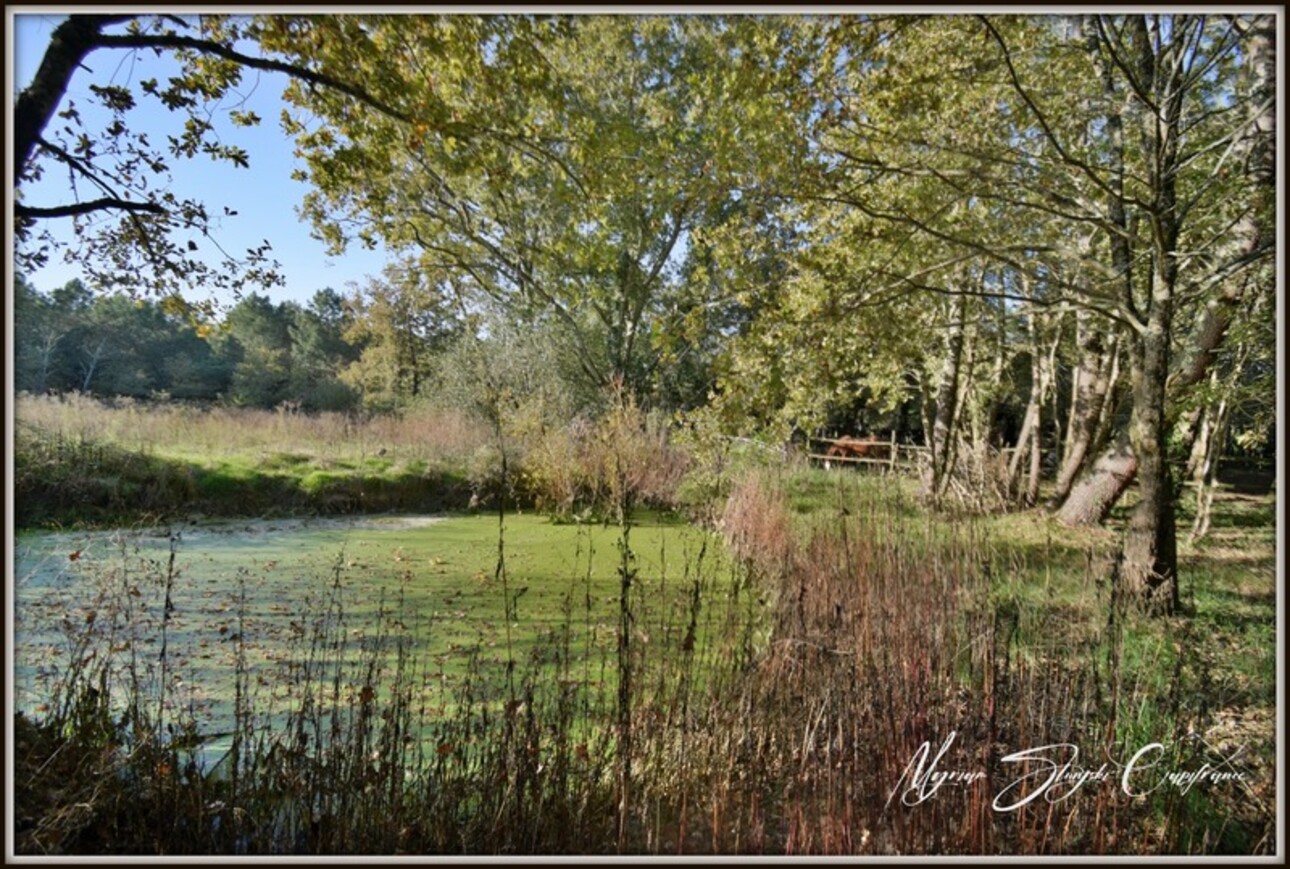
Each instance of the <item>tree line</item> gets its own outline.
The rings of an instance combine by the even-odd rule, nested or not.
[[[549,364],[579,394],[622,387],[643,403],[702,409],[730,433],[801,437],[826,427],[915,431],[931,447],[922,487],[931,504],[966,498],[982,505],[1037,505],[1041,479],[1054,482],[1048,504],[1068,524],[1101,522],[1134,482],[1140,495],[1126,533],[1119,573],[1128,595],[1163,613],[1177,609],[1176,511],[1182,470],[1203,482],[1222,444],[1269,440],[1275,340],[1275,15],[1222,14],[881,16],[539,16],[331,15],[132,19],[128,36],[112,36],[120,20],[76,15],[56,31],[49,57],[106,48],[181,48],[190,76],[137,86],[180,112],[227,92],[244,66],[286,72],[284,128],[303,162],[296,175],[311,185],[302,212],[335,250],[382,241],[425,296],[410,308],[368,301],[362,323],[392,322],[408,344],[351,329],[342,385],[371,395],[383,381],[416,395],[437,326],[414,323],[417,304],[456,303],[463,334],[478,342],[504,334],[539,334],[558,357]],[[121,212],[120,230],[82,239],[90,253],[142,252],[183,272],[185,247],[151,244],[206,214],[144,194],[119,194],[100,208]],[[116,143],[115,175],[133,181],[151,145],[124,139],[135,90],[116,84],[99,95],[120,123],[98,135]],[[20,167],[20,180],[51,164],[78,171],[109,152],[37,132]],[[236,162],[246,156],[219,151],[204,120],[171,146],[174,158],[203,153]],[[24,255],[45,255],[34,226],[44,213],[23,211]],[[272,282],[263,251],[251,251],[245,275]],[[33,84],[50,104],[66,62]],[[259,371],[291,368],[267,350]]]
[[[425,396],[432,351],[443,348],[461,327],[458,320],[409,299],[406,289],[377,281],[344,295],[328,287],[316,292],[307,304],[272,301],[264,294],[249,293],[217,318],[175,294],[156,301],[124,293],[95,294],[77,278],[49,293],[40,292],[19,275],[15,282],[15,318],[22,324],[15,341],[15,388],[38,394],[75,392],[107,398],[169,399],[262,408],[287,406],[306,411],[394,411]]]

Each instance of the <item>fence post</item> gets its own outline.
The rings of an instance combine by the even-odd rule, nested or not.
[[[898,445],[895,431],[893,429],[891,436],[891,444],[889,456],[889,471],[894,472],[897,466],[897,455]]]

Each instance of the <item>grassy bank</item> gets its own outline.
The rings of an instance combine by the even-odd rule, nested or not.
[[[14,454],[15,519],[18,527],[81,527],[155,524],[209,516],[295,516],[491,509],[501,502],[527,509],[538,508],[568,520],[604,517],[622,488],[639,502],[662,509],[678,506],[677,492],[686,470],[686,456],[670,446],[665,428],[633,406],[621,408],[593,425],[582,419],[565,427],[500,434],[471,416],[448,410],[421,409],[398,416],[359,416],[145,403],[124,399],[107,404],[84,396],[40,397],[24,395],[17,400]]]
[[[198,516],[328,515],[368,512],[429,512],[465,509],[488,476],[487,432],[463,416],[445,412],[362,419],[339,414],[315,414],[146,404],[124,400],[111,405],[78,395],[60,398],[22,396],[15,407],[15,519],[18,527],[65,527],[95,525],[129,525]]]
[[[189,461],[156,451],[131,451],[114,443],[72,439],[59,435],[33,434],[19,430],[15,437],[15,522],[18,527],[69,527],[120,526],[178,521],[206,516],[260,516],[329,515],[373,512],[433,512],[464,509],[471,504],[472,486],[461,469],[417,461],[399,462],[379,457],[360,460],[324,459],[298,452],[264,452],[259,455]]]

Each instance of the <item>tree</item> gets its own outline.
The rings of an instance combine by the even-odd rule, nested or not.
[[[1242,124],[1224,156],[1226,163],[1239,168],[1225,171],[1244,187],[1232,201],[1241,208],[1230,220],[1229,242],[1218,249],[1222,259],[1211,280],[1201,282],[1204,292],[1193,304],[1195,325],[1182,348],[1181,359],[1170,377],[1167,428],[1179,421],[1182,394],[1204,381],[1251,286],[1265,286],[1276,280],[1268,265],[1275,235],[1271,204],[1275,187],[1275,19],[1269,16],[1230,20],[1230,25],[1241,41],[1238,97],[1231,109]],[[1137,475],[1139,460],[1125,437],[1120,439],[1092,466],[1057,514],[1064,523],[1073,525],[1099,523]],[[1188,443],[1197,433],[1197,412],[1194,407],[1181,422]]]
[[[684,280],[684,265],[696,235],[720,221],[731,201],[754,192],[743,167],[769,165],[767,131],[808,108],[766,84],[783,54],[777,39],[786,22],[747,22],[705,16],[536,18],[505,16],[367,16],[281,21],[272,47],[324,72],[361,67],[375,92],[414,120],[403,127],[339,94],[293,87],[288,97],[321,124],[295,121],[294,128],[315,189],[305,210],[338,250],[353,239],[422,252],[426,264],[449,271],[469,295],[501,305],[516,320],[551,327],[574,350],[584,380],[600,389],[619,380],[641,394],[678,326],[691,311],[706,304],[704,283]]]
[[[1178,347],[1191,343],[1177,324],[1180,311],[1197,311],[1273,251],[1266,235],[1243,245],[1227,244],[1228,230],[1260,212],[1258,172],[1241,168],[1239,155],[1254,142],[1269,104],[1265,89],[1238,86],[1238,71],[1255,51],[1249,22],[1222,16],[1093,16],[1086,20],[993,17],[884,20],[870,17],[838,23],[838,32],[848,45],[849,68],[822,102],[820,145],[829,152],[827,183],[814,195],[860,212],[912,251],[896,258],[866,257],[851,286],[859,299],[910,292],[990,298],[1058,310],[1082,310],[1121,333],[1132,401],[1124,440],[1133,455],[1142,495],[1124,542],[1122,581],[1128,597],[1165,612],[1176,604],[1173,493],[1165,449],[1170,420],[1168,387]],[[933,428],[945,435],[956,398],[947,366]],[[1003,279],[987,287],[971,280],[963,265],[1002,271]],[[933,432],[934,467],[948,463],[948,439]],[[957,343],[950,341],[946,359],[958,357]],[[1031,294],[1017,292],[1023,278],[1030,282]]]
[[[22,323],[22,329],[15,329],[15,389],[42,394],[49,389],[63,338],[71,328],[71,324],[63,317],[54,302],[31,286],[22,274],[14,276],[14,319]]]
[[[158,301],[136,299],[120,294],[94,296],[79,280],[72,280],[45,297],[20,277],[16,282],[15,315],[22,325],[17,331],[15,386],[28,391],[71,390],[110,396],[146,397],[164,394],[179,398],[214,398],[227,388],[228,370],[217,361],[209,344],[194,329],[192,308],[175,296]]]
[[[292,309],[292,318],[289,325],[290,347],[290,374],[287,392],[307,410],[346,410],[355,403],[357,396],[340,378],[341,370],[358,358],[359,350],[345,340],[344,335],[352,321],[352,314],[347,310],[344,298],[334,290],[327,288],[315,293],[307,307]]]
[[[245,286],[271,286],[281,283],[266,242],[238,259],[219,248],[215,236],[218,217],[202,202],[177,198],[168,188],[173,161],[205,156],[244,167],[251,157],[242,148],[222,141],[207,109],[236,87],[245,68],[283,73],[310,85],[326,87],[386,113],[392,111],[344,76],[334,77],[243,49],[245,39],[255,39],[256,28],[235,17],[203,14],[195,17],[75,14],[56,27],[33,80],[16,98],[14,110],[14,216],[18,269],[29,273],[44,264],[61,247],[48,228],[48,221],[73,219],[77,243],[63,254],[80,265],[90,282],[101,287],[149,291],[159,296],[196,286],[240,292]],[[91,82],[87,87],[101,112],[86,111],[67,95],[73,77],[96,52],[148,51],[170,54],[179,64],[178,73],[163,84],[154,78],[128,83]],[[130,129],[129,114],[141,99],[154,99],[183,118],[182,130],[163,146]],[[56,170],[68,176],[70,201],[32,203],[27,191],[33,182]],[[252,113],[235,110],[229,113],[232,125],[253,125],[261,120]],[[206,244],[219,252],[219,266],[211,266],[197,256]]]
[[[291,372],[291,344],[290,327],[296,306],[291,303],[274,304],[265,295],[249,294],[229,311],[220,327],[217,344],[219,354],[233,370],[228,397],[234,404],[270,408],[292,397],[289,391]]]
[[[456,312],[457,294],[442,270],[432,267],[423,269],[414,261],[389,263],[381,277],[371,279],[366,287],[354,291],[345,302],[349,312],[343,332],[343,339],[358,349],[357,355],[340,374],[341,380],[358,393],[365,407],[375,409],[396,410],[427,394],[433,363],[433,354],[445,348],[460,330],[461,324]]]

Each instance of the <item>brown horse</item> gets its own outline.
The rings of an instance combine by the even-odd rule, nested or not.
[[[846,436],[836,439],[825,451],[825,456],[843,459],[859,458],[870,459],[890,459],[891,442],[880,440],[874,436],[870,435],[858,438]],[[826,469],[831,468],[831,463],[827,457],[824,464]]]

